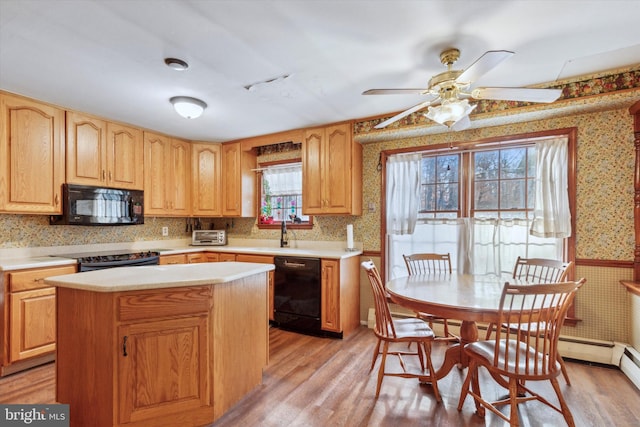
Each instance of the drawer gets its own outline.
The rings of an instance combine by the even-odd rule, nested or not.
[[[210,311],[212,295],[210,286],[193,287],[161,289],[151,291],[129,292],[123,294],[117,298],[118,319],[121,321],[168,317],[207,312]]]
[[[259,255],[245,254],[236,254],[236,261],[241,262],[263,263],[270,264],[274,264],[274,256]]]
[[[45,268],[21,271],[8,273],[9,279],[9,290],[12,292],[16,292],[51,287],[51,285],[46,284],[44,281],[45,278],[55,276],[76,273],[76,266],[70,266]]]

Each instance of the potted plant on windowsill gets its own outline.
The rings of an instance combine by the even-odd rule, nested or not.
[[[261,224],[273,224],[273,219],[272,212],[271,201],[269,196],[267,196],[265,201],[262,206],[261,210],[260,221]]]

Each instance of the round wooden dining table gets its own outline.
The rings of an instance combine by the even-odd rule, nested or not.
[[[393,279],[386,284],[386,288],[391,299],[394,303],[417,312],[422,312],[449,319],[461,320],[460,340],[449,347],[446,351],[443,363],[434,375],[438,379],[442,378],[448,374],[454,366],[468,367],[468,361],[462,350],[465,344],[478,340],[478,331],[476,322],[491,323],[497,323],[501,295],[504,283],[514,279],[496,276],[476,276],[468,274],[428,274],[426,275],[415,275]]]

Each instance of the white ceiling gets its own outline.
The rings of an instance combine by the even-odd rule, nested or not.
[[[454,69],[465,69],[487,50],[510,50],[517,53],[477,81],[477,86],[528,86],[640,64],[640,0],[535,0],[503,1],[459,0],[271,0],[135,0],[0,0],[0,88],[69,108],[193,140],[222,141],[401,111],[422,101],[418,95],[361,96],[362,91],[372,88],[426,87],[430,77],[446,69],[439,61],[439,53],[446,47],[458,47],[462,54]],[[178,95],[198,97],[209,105],[203,116],[193,120],[180,118],[172,109],[168,99]],[[178,57],[190,63],[190,69],[177,73],[163,63],[165,57]],[[285,75],[291,77],[247,90],[245,86]]]

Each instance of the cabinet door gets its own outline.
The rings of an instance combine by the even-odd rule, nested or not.
[[[205,255],[207,259],[207,262],[219,262],[219,255],[218,253],[207,252]]]
[[[174,255],[166,255],[160,256],[159,261],[159,265],[180,264],[185,264],[187,261],[186,254],[176,254]]]
[[[256,178],[254,170],[256,166],[256,157],[254,153],[249,151],[243,151],[241,142],[235,142],[236,143],[223,144],[221,157],[222,163],[223,184],[222,189],[222,215],[234,217],[250,217],[256,215],[256,187]]]
[[[51,287],[35,290],[11,293],[10,298],[11,327],[10,334],[10,362],[14,362],[50,352],[55,351],[56,329],[56,311],[55,288]]]
[[[167,183],[168,159],[169,147],[171,143],[170,139],[161,135],[145,132],[144,135],[144,171],[145,215],[164,215],[169,208],[169,205],[166,196],[168,192],[166,188]]]
[[[65,148],[64,125],[65,115],[63,110],[20,97],[0,94],[0,211],[24,213],[49,214],[62,214],[61,186],[65,178]]]
[[[340,313],[340,280],[339,261],[335,260],[327,260],[323,259],[321,262],[322,276],[321,315],[321,328],[328,331],[341,332]]]
[[[192,253],[186,255],[186,259],[187,263],[191,264],[192,263],[204,263],[208,262],[208,260],[207,256],[203,253]]]
[[[105,121],[86,115],[74,112],[66,112],[66,145],[67,149],[66,168],[67,182],[82,185],[103,186],[107,184],[107,163],[106,159],[107,153],[107,125]]]
[[[107,170],[108,186],[118,188],[143,190],[144,186],[144,176],[143,159],[144,155],[142,131],[139,129],[115,123],[107,123],[108,144],[107,157]]]
[[[191,147],[192,159],[191,167],[192,209],[193,216],[222,216],[221,202],[222,198],[221,177],[221,149],[219,144],[194,143]]]
[[[218,254],[219,258],[219,262],[223,262],[236,261],[236,254],[230,253],[220,253]]]
[[[224,181],[224,186],[222,189],[222,214],[225,216],[240,216],[241,206],[241,191],[242,189],[240,176],[241,172],[241,148],[240,144],[225,144],[222,148],[222,154]]]
[[[351,213],[351,178],[352,174],[351,147],[352,144],[349,124],[343,124],[327,127],[326,132],[325,151],[324,155],[326,160],[323,169],[324,175],[323,188],[323,192],[326,202],[324,208],[324,212],[330,214],[347,214]]]
[[[190,184],[191,180],[190,171],[190,165],[191,161],[190,154],[190,146],[188,142],[175,139],[172,139],[169,147],[170,153],[168,157],[170,162],[169,173],[169,177],[167,181],[167,188],[168,192],[167,199],[169,203],[169,210],[173,215],[188,216],[191,212],[190,199]]]
[[[302,156],[303,204],[303,213],[307,215],[311,215],[323,213],[324,201],[322,172],[324,165],[322,148],[324,137],[324,128],[318,128],[316,129],[310,129],[305,132],[302,147]]]
[[[198,413],[203,411],[211,413],[213,407],[210,378],[211,373],[209,364],[210,352],[210,332],[208,315],[197,316],[125,325],[118,327],[118,387],[120,395],[119,424],[146,421],[157,419],[165,419],[173,413],[193,413],[195,420]],[[167,425],[166,421],[161,425]]]

